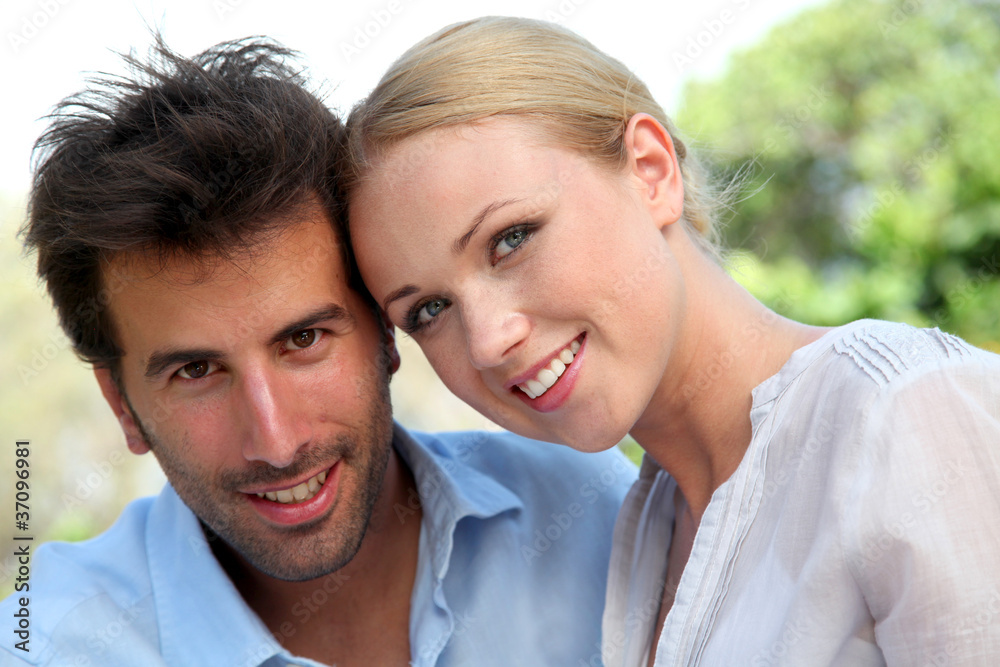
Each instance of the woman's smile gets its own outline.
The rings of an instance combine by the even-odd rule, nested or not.
[[[568,400],[583,367],[586,342],[585,334],[580,336],[560,351],[558,355],[533,378],[524,383],[519,383],[515,391],[519,398],[535,410],[543,413],[555,411]]]

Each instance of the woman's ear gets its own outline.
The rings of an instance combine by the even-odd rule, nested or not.
[[[624,135],[625,146],[628,153],[631,176],[640,186],[640,193],[660,228],[679,220],[683,212],[684,191],[680,168],[672,138],[660,122],[647,113],[638,113],[629,120]]]
[[[116,417],[125,435],[128,448],[135,454],[140,455],[150,451],[149,446],[142,434],[127,403],[118,386],[112,377],[110,370],[103,368],[95,368],[94,372],[102,393]]]

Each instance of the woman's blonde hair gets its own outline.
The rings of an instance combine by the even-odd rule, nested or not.
[[[427,130],[468,123],[499,115],[524,116],[545,124],[546,135],[556,144],[577,151],[614,170],[622,170],[627,163],[624,134],[629,118],[642,111],[657,119],[672,136],[685,187],[684,217],[695,238],[710,254],[717,255],[717,232],[713,213],[722,204],[702,166],[681,140],[675,127],[645,86],[628,68],[574,33],[554,24],[525,18],[485,17],[449,26],[413,46],[392,65],[369,96],[353,109],[348,121],[351,152],[350,188],[359,181],[384,152],[400,141]]]

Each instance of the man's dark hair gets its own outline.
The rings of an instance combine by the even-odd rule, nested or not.
[[[286,214],[318,201],[337,227],[351,287],[370,299],[349,256],[342,229],[343,201],[340,185],[345,138],[342,124],[317,96],[307,91],[303,74],[288,64],[297,54],[262,37],[222,43],[188,60],[168,49],[157,35],[148,64],[126,55],[130,76],[95,78],[92,88],[64,100],[54,109],[52,124],[35,145],[36,166],[23,237],[28,248],[38,250],[38,274],[46,283],[63,328],[81,359],[110,370],[118,380],[121,353],[107,306],[114,291],[107,274],[113,259],[121,253],[152,253],[162,259],[180,254],[201,258],[231,258],[276,234],[293,221]]]

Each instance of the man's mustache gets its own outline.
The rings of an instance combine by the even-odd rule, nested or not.
[[[356,444],[347,434],[341,434],[332,442],[310,448],[300,453],[289,466],[280,468],[261,461],[250,462],[246,468],[238,471],[227,471],[221,474],[220,483],[223,488],[236,493],[249,486],[271,485],[286,482],[301,481],[301,477],[308,472],[315,472],[319,465],[332,465],[341,459],[350,460]]]

